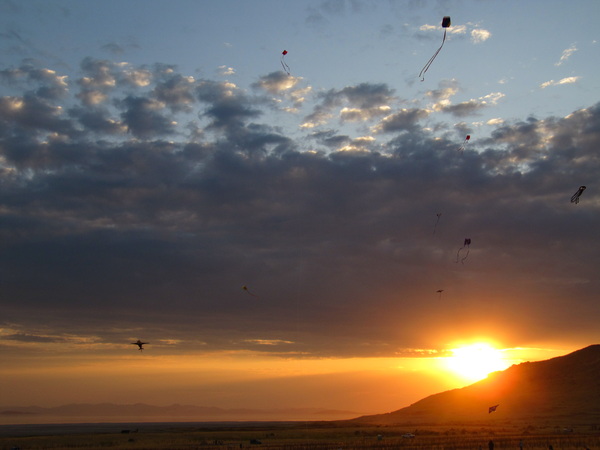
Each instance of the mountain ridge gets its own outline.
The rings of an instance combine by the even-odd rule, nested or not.
[[[503,371],[493,372],[487,378],[465,387],[442,392],[428,396],[404,408],[387,413],[359,417],[350,421],[355,423],[384,425],[406,423],[443,423],[458,422],[465,423],[479,421],[492,422],[498,420],[542,420],[576,418],[583,420],[600,421],[600,345],[595,344],[562,356],[540,361],[516,364]],[[498,405],[495,411],[490,412],[489,408]]]

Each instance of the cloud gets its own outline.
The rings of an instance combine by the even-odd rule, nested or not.
[[[219,71],[220,74],[224,76],[233,75],[235,74],[235,70],[231,67],[225,66],[227,65],[223,65],[218,67]]]
[[[388,114],[391,108],[389,105],[395,100],[394,91],[384,84],[363,83],[353,86],[349,86],[339,90],[332,89],[318,96],[318,102],[313,109],[312,113],[305,117],[301,127],[310,128],[325,124],[334,116],[333,112],[337,110],[337,115],[341,122],[366,122]]]
[[[474,29],[470,32],[471,36],[472,42],[476,44],[484,42],[490,38],[491,37],[491,33],[487,30],[483,29]]]
[[[384,117],[381,122],[374,127],[374,131],[380,133],[393,133],[401,131],[408,131],[416,128],[419,120],[426,118],[429,114],[429,112],[425,110],[417,108],[413,108],[409,109],[403,109],[396,113]]]
[[[389,85],[366,82],[314,93],[300,82],[289,88],[278,75],[262,74],[248,91],[229,81],[190,77],[167,65],[141,66],[85,59],[77,76],[62,79],[66,85],[60,96],[47,96],[39,88],[60,82],[61,73],[5,70],[5,81],[15,91],[0,98],[0,269],[3,275],[3,298],[19,300],[9,303],[10,321],[22,325],[7,332],[2,345],[78,336],[100,344],[129,341],[134,334],[169,343],[169,351],[218,352],[258,351],[314,357],[393,356],[412,348],[438,348],[439,341],[467,331],[482,335],[492,325],[508,342],[531,337],[552,339],[555,328],[576,318],[579,329],[596,327],[595,314],[579,314],[596,301],[599,254],[594,242],[598,227],[598,196],[592,187],[600,169],[600,104],[577,110],[565,117],[490,119],[491,135],[479,137],[459,156],[456,135],[468,130],[467,123],[445,124],[439,111],[461,118],[497,104],[504,96],[497,91],[456,105],[451,102],[460,91],[458,81],[448,80],[426,94],[436,108],[404,107]],[[265,98],[305,90],[307,116],[285,123]],[[471,253],[464,265],[454,263],[455,254],[466,236],[472,238]],[[568,199],[582,183],[590,186],[575,208]],[[249,303],[241,288],[246,283],[259,293],[260,301]],[[30,327],[32,309],[44,318],[46,330]],[[559,306],[567,298],[572,308],[548,308],[548,302]],[[436,212],[444,213],[432,240]],[[437,289],[444,289],[444,305],[438,305]],[[491,314],[490,305],[503,304]],[[303,121],[315,127],[298,128]]]
[[[285,73],[281,71],[277,71],[261,77],[258,81],[253,84],[253,87],[262,89],[274,95],[290,90],[296,86],[301,79],[297,77],[289,76]]]
[[[477,24],[468,23],[466,24],[453,25],[444,29],[441,25],[435,25],[425,24],[420,26],[416,36],[419,39],[433,39],[435,33],[440,33],[444,31],[450,36],[458,38],[463,38],[469,35],[472,43],[477,44],[484,42],[492,36],[491,32],[483,28],[479,28]]]
[[[494,92],[478,98],[456,104],[451,104],[450,100],[443,100],[433,106],[436,111],[448,113],[457,117],[465,117],[471,115],[476,114],[481,110],[497,104],[499,100],[503,98],[505,94],[498,92]]]
[[[560,60],[555,63],[555,66],[560,66],[568,60],[572,54],[578,50],[575,44],[568,48],[564,50],[563,51],[561,55]]]
[[[562,79],[558,81],[552,80],[547,81],[539,85],[542,89],[547,88],[545,87],[556,86],[566,84],[572,84],[577,82],[581,77],[579,76],[574,76],[570,77],[562,78]]]

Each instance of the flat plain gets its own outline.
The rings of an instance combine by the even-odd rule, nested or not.
[[[0,449],[129,449],[214,449],[259,448],[294,450],[309,449],[376,449],[439,450],[488,449],[489,440],[494,441],[494,450],[520,448],[532,450],[543,449],[600,449],[600,431],[596,424],[582,424],[565,428],[561,425],[549,423],[533,425],[515,424],[508,422],[492,426],[481,424],[435,426],[431,425],[377,426],[350,426],[337,422],[280,422],[240,423],[171,423],[46,425],[22,427],[3,426],[0,430]]]

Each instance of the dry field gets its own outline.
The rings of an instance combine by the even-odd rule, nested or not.
[[[123,430],[119,424],[114,424],[114,431],[105,425],[96,432],[79,432],[77,426],[57,428],[53,431],[38,430],[31,435],[11,436],[9,429],[4,429],[0,441],[0,449],[135,449],[240,449],[238,448],[301,450],[376,449],[437,450],[488,449],[488,441],[493,440],[494,450],[507,449],[519,449],[520,440],[526,450],[549,449],[551,444],[554,450],[579,449],[600,449],[600,433],[595,426],[583,425],[567,430],[554,426],[526,426],[508,425],[491,428],[472,426],[437,427],[431,426],[353,427],[335,426],[330,423],[290,424],[266,423],[262,424],[211,427],[205,424],[200,427],[193,424],[180,424],[160,425],[140,424],[139,432],[134,429]],[[415,437],[402,437],[407,433],[413,433]]]

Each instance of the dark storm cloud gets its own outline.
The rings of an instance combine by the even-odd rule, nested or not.
[[[87,59],[82,65],[82,78],[70,83],[86,91],[103,93],[102,101],[64,101],[67,108],[32,91],[0,98],[0,263],[5,321],[23,324],[12,336],[23,341],[33,336],[93,335],[104,343],[131,337],[114,329],[134,329],[149,338],[177,340],[182,347],[209,350],[257,350],[284,355],[331,356],[398,355],[410,348],[434,348],[437,333],[457,333],[457,328],[481,331],[487,325],[510,327],[514,335],[549,336],[565,320],[577,320],[579,330],[595,326],[598,255],[598,195],[594,185],[600,171],[600,103],[567,116],[507,122],[460,154],[452,143],[420,124],[434,113],[420,108],[392,110],[393,93],[386,85],[360,84],[322,94],[313,113],[328,114],[341,107],[373,113],[385,105],[391,107],[370,136],[357,137],[331,129],[306,132],[307,140],[290,137],[269,122],[269,108],[263,97],[255,97],[231,83],[186,78],[168,66],[137,67]],[[465,264],[455,263],[456,252],[467,236],[473,241]],[[568,201],[580,184],[589,185],[577,206]],[[61,332],[35,333],[35,321],[42,317],[46,326]],[[246,284],[259,298],[252,298],[240,288]],[[435,235],[431,233],[439,212],[443,213]],[[193,130],[193,141],[183,138],[185,129]],[[444,289],[444,302],[440,304],[437,289]],[[438,100],[448,97],[442,92],[430,95]],[[533,323],[523,318],[540,317]]]

